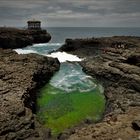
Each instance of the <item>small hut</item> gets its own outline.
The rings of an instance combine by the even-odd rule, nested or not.
[[[35,30],[40,30],[41,28],[41,21],[31,20],[33,21],[29,20],[31,21],[27,21],[28,27],[28,29]]]

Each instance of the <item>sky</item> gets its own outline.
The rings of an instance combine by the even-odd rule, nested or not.
[[[0,0],[0,26],[10,26],[14,27],[19,26],[24,27],[28,24],[26,22],[33,19],[42,21],[42,26],[47,27],[140,27],[140,0]]]

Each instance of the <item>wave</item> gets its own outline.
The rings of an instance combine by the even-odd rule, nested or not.
[[[59,71],[56,75],[54,75],[50,82],[50,85],[56,88],[60,89],[69,93],[70,92],[75,91],[84,92],[88,92],[94,90],[97,86],[92,77],[86,75],[82,70],[81,66],[78,64],[66,63],[62,63]]]
[[[35,53],[46,56],[48,54],[55,51],[60,47],[61,47],[62,43],[41,43],[39,44],[33,44],[32,46],[28,46],[24,48],[20,49],[22,48],[18,49],[15,49],[16,52],[20,54],[24,54]]]
[[[36,53],[38,52],[34,50],[30,50],[18,49],[14,49],[14,51],[15,51],[19,54],[27,54],[32,53]]]
[[[48,47],[51,46],[49,47],[54,46],[60,46],[64,44],[62,43],[41,43],[37,44],[33,44],[32,47],[42,47],[46,46]]]
[[[79,62],[83,60],[84,59],[81,59],[75,55],[69,54],[65,52],[56,52],[52,53],[50,55],[46,55],[46,56],[55,58],[59,58],[58,59],[61,63],[69,61],[72,62]]]
[[[54,51],[58,49],[62,44],[60,43],[41,43],[39,44],[33,44],[32,46],[28,46],[24,48],[20,49],[15,49],[15,51],[19,54],[23,54],[36,53],[41,55],[45,55],[46,57],[46,54],[50,54],[49,53]]]

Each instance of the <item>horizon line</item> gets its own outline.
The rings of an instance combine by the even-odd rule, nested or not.
[[[138,27],[134,27],[132,26],[133,27],[129,26],[127,27],[119,26],[121,27],[115,26],[108,27],[104,26],[99,26],[101,27],[97,26],[42,26],[43,29],[44,27],[47,28],[47,27],[50,28],[140,28],[140,25],[139,27],[137,26]]]
[[[140,28],[140,26],[135,26],[137,27],[131,26],[126,26],[128,27],[120,26],[109,26],[111,27],[105,26],[43,26],[40,28]],[[25,26],[4,26],[0,25],[0,27],[3,27],[8,28],[10,27],[13,28],[11,27],[16,28],[25,28]]]

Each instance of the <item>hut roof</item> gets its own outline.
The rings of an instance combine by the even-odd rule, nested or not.
[[[31,21],[27,21],[27,23],[41,23],[41,21],[33,20],[29,20]]]

